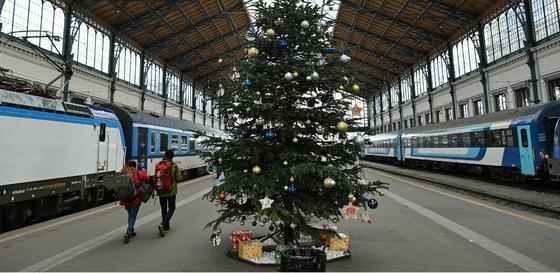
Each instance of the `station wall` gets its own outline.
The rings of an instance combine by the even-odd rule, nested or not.
[[[463,104],[468,104],[468,116],[475,116],[476,101],[484,98],[483,86],[481,81],[483,72],[486,76],[488,91],[487,98],[490,113],[498,111],[498,95],[505,94],[505,104],[507,109],[527,106],[519,103],[519,90],[525,89],[529,97],[527,104],[534,104],[535,100],[532,88],[530,69],[527,63],[528,58],[526,51],[520,51],[503,58],[493,63],[484,70],[475,70],[457,79],[453,82],[444,84],[432,91],[432,116],[430,110],[429,96],[425,93],[413,99],[416,111],[415,123],[421,117],[422,126],[426,124],[427,114],[433,122],[437,122],[436,115],[437,111],[444,113],[445,109],[453,108],[451,93],[451,83],[455,88],[455,106],[457,118],[463,118],[458,114]],[[560,37],[556,37],[531,49],[535,54],[539,103],[552,102],[549,81],[560,79]],[[388,111],[383,113],[384,118],[382,123],[379,114],[370,119],[376,121],[375,125],[387,131],[408,127],[410,122],[401,124],[400,128],[395,126],[394,122],[399,119],[398,112],[393,111],[390,123]],[[413,103],[406,102],[401,105],[404,120],[409,120],[413,115]]]

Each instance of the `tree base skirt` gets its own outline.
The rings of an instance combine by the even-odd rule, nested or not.
[[[252,260],[248,260],[238,257],[238,249],[230,249],[227,253],[227,257],[237,260],[241,262],[260,267],[268,267],[281,266],[275,263],[273,258],[270,263],[264,262],[257,262]],[[350,252],[343,253],[343,255],[328,255],[330,250],[326,249],[325,250],[327,253],[327,263],[333,262],[341,260],[350,258],[351,256]],[[274,251],[276,247],[275,245],[267,245],[263,247],[263,256],[268,255],[274,255]],[[322,247],[322,245],[318,244],[307,243],[303,243],[298,245],[298,247],[311,247],[313,246],[318,247]]]

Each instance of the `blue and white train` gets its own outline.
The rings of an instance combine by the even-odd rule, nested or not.
[[[217,135],[222,135],[219,130],[188,122],[123,108],[114,105],[92,106],[79,105],[0,89],[0,228],[15,228],[26,222],[32,222],[45,216],[53,216],[72,208],[96,205],[101,201],[111,198],[112,179],[121,168],[126,160],[137,160],[141,169],[146,169],[150,174],[154,174],[154,166],[162,157],[165,149],[172,149],[176,151],[175,159],[187,176],[194,176],[205,172],[204,162],[198,156],[201,138],[195,136],[195,130]]]
[[[427,168],[457,170],[461,169],[478,174],[485,174],[498,179],[519,181],[532,180],[545,180],[560,181],[560,101],[513,109],[485,115],[439,123],[366,137],[366,145],[364,149],[365,159],[377,161],[389,161],[401,165],[418,166]]]

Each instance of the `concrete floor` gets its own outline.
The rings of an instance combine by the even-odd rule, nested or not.
[[[357,220],[338,223],[339,230],[350,234],[352,258],[327,264],[327,271],[495,271],[560,270],[560,264],[560,221],[548,219],[446,191],[415,183],[407,179],[365,170],[366,178],[391,182],[390,189],[385,197],[379,198],[380,206],[374,212],[374,225],[362,224]],[[213,248],[209,242],[210,230],[203,230],[204,225],[215,217],[215,208],[198,197],[212,186],[213,180],[207,177],[189,182],[180,188],[178,198],[179,206],[172,221],[172,230],[165,238],[159,238],[156,227],[160,220],[159,205],[152,202],[142,205],[136,230],[139,235],[128,244],[123,246],[122,239],[126,222],[126,213],[123,208],[111,204],[28,227],[0,235],[0,271],[34,270],[67,271],[276,271],[270,267],[255,267],[224,257],[230,246],[228,235],[242,227],[234,225],[223,225],[222,245]],[[257,228],[253,233],[264,234],[264,230]],[[478,236],[470,240],[470,232]],[[253,228],[247,225],[242,228]]]

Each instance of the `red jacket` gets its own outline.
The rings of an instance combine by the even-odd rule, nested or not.
[[[135,170],[137,169],[132,169],[131,173],[134,179],[134,183],[136,188],[137,193],[133,199],[128,201],[120,201],[120,205],[123,206],[136,205],[140,205],[141,203],[140,182],[150,183],[150,178],[147,174],[146,172]]]

